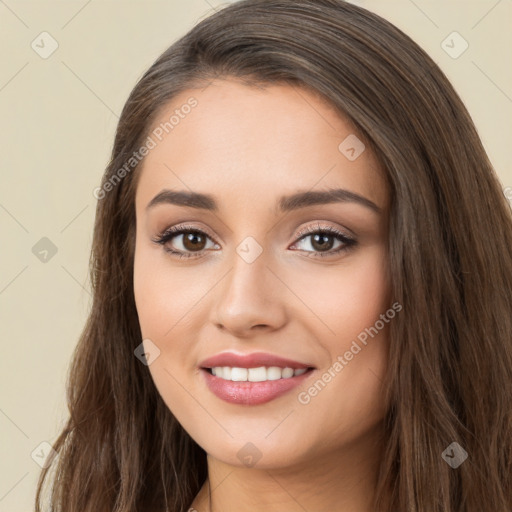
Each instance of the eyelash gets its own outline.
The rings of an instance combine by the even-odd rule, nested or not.
[[[312,258],[321,257],[332,256],[342,252],[347,252],[357,244],[356,240],[347,236],[342,232],[330,226],[322,227],[318,224],[317,226],[310,226],[300,231],[297,235],[297,239],[294,245],[309,236],[316,234],[336,236],[334,237],[344,244],[337,249],[323,252],[305,251],[313,254]],[[183,226],[173,226],[167,229],[156,237],[152,239],[153,242],[162,245],[165,251],[179,258],[196,258],[201,256],[201,251],[194,253],[187,253],[171,249],[165,245],[174,238],[180,235],[190,233],[198,234],[206,237],[212,239],[207,233],[191,226],[181,225]]]

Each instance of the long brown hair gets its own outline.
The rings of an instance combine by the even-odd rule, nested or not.
[[[393,300],[403,305],[403,311],[390,326],[391,342],[386,390],[390,405],[385,421],[386,441],[375,499],[375,512],[510,512],[512,508],[512,212],[468,112],[442,71],[417,44],[393,25],[373,13],[340,0],[246,0],[232,4],[205,19],[163,53],[137,83],[125,105],[117,129],[111,160],[102,179],[102,196],[98,199],[90,266],[93,294],[92,308],[70,366],[68,385],[69,421],[53,446],[59,456],[42,472],[37,490],[36,511],[42,511],[44,479],[53,470],[49,510],[56,512],[97,512],[186,511],[207,477],[206,454],[183,429],[160,397],[147,369],[133,354],[142,340],[133,293],[135,222],[134,196],[140,164],[115,177],[147,137],[152,122],[174,96],[192,87],[205,86],[218,75],[261,85],[279,82],[314,90],[353,122],[384,166],[391,188],[389,248]],[[449,467],[441,453],[455,441],[469,456],[458,468]]]

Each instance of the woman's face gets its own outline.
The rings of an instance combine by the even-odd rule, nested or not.
[[[313,93],[287,85],[272,85],[262,89],[231,80],[217,80],[204,89],[187,90],[173,99],[153,126],[136,193],[137,230],[134,269],[134,294],[151,375],[165,403],[190,435],[215,460],[232,465],[277,468],[309,462],[315,457],[337,457],[341,451],[371,440],[386,410],[382,397],[388,349],[388,325],[396,311],[390,306],[387,251],[389,196],[381,168],[368,146],[365,150],[353,127]],[[172,233],[159,244],[155,241],[170,228],[183,229],[184,233]]]

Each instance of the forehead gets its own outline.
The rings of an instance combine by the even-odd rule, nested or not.
[[[302,87],[280,84],[273,84],[260,88],[232,80],[216,80],[203,89],[190,89],[182,92],[162,109],[150,130],[154,145],[142,162],[137,190],[137,205],[143,207],[163,188],[208,192],[221,197],[231,193],[228,201],[245,203],[249,200],[268,203],[269,208],[277,196],[305,189],[343,188],[364,195],[385,209],[388,197],[383,171],[375,156],[367,146],[356,159],[347,159],[347,146],[354,146],[358,153],[362,149],[361,137],[350,122],[317,94]]]

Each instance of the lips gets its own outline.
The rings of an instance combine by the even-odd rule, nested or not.
[[[255,353],[243,355],[227,352],[216,355],[201,362],[200,366],[207,388],[216,396],[227,403],[242,405],[257,405],[266,403],[287,393],[310,377],[315,368],[309,364],[266,353]],[[237,368],[239,373],[242,369],[269,367],[276,367],[298,370],[300,374],[274,380],[267,380],[260,382],[227,380],[212,373],[212,368],[218,368],[225,367]]]
[[[263,366],[268,367],[287,367],[295,369],[305,369],[312,368],[313,365],[296,361],[267,353],[254,353],[242,355],[231,352],[225,352],[206,359],[200,363],[200,367],[204,369],[222,366],[245,368],[255,368]]]

